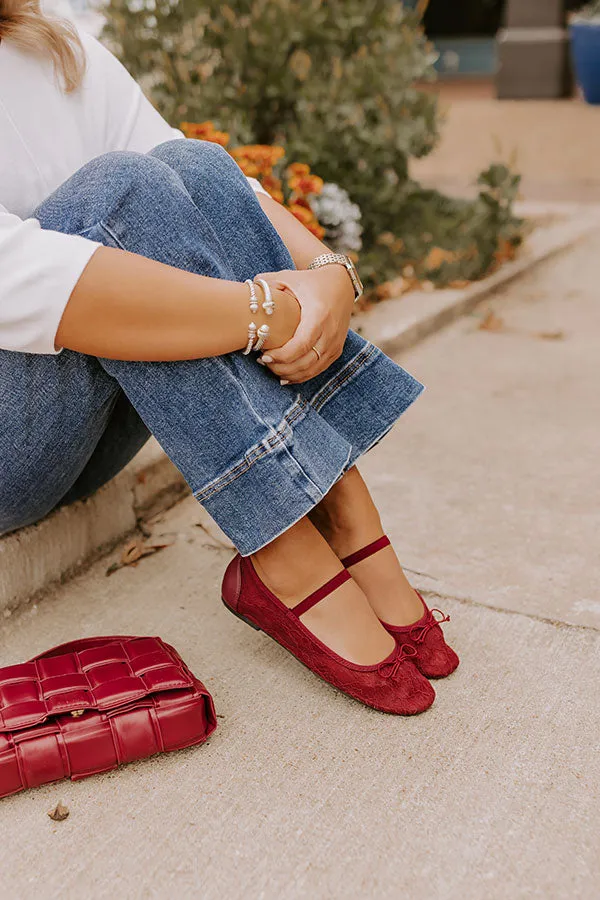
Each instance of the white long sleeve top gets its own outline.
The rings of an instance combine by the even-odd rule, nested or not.
[[[0,349],[43,354],[55,354],[55,336],[66,304],[82,272],[99,245],[84,238],[41,229],[38,221],[30,216],[41,202],[85,163],[106,152],[116,150],[146,152],[163,142],[183,135],[170,127],[144,96],[139,86],[112,54],[93,37],[81,34],[88,62],[84,83],[74,94],[64,94],[49,61],[21,52],[8,41],[0,42]],[[258,182],[251,180],[256,191],[263,192]]]

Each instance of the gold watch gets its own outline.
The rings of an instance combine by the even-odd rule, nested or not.
[[[336,264],[344,265],[347,270],[353,285],[355,294],[355,303],[362,295],[364,290],[363,285],[354,262],[347,256],[343,254],[333,253],[326,253],[316,257],[307,268],[313,270],[327,265]]]

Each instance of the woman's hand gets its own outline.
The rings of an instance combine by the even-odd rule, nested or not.
[[[288,290],[296,297],[301,309],[300,322],[292,338],[277,349],[270,349],[263,356],[264,361],[277,376],[289,382],[304,382],[314,377],[329,367],[341,354],[348,331],[354,300],[354,290],[347,272],[342,265],[328,265],[315,270],[294,270],[263,274],[256,277],[265,279],[272,288]]]

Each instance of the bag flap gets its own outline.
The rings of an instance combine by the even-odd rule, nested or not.
[[[87,710],[110,711],[158,693],[193,688],[194,681],[178,654],[158,638],[142,637],[138,638],[113,638],[82,641],[79,649],[55,655],[57,649],[26,663],[0,668],[0,733],[32,727],[59,715],[71,713],[80,714]],[[76,643],[67,646],[71,648],[78,647]]]

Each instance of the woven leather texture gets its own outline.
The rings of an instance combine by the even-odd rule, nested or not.
[[[28,787],[65,777],[77,778],[112,769],[122,763],[203,742],[217,725],[212,699],[203,684],[194,677],[175,650],[158,638],[128,636],[86,639],[54,649],[26,663],[0,668],[0,797]]]

